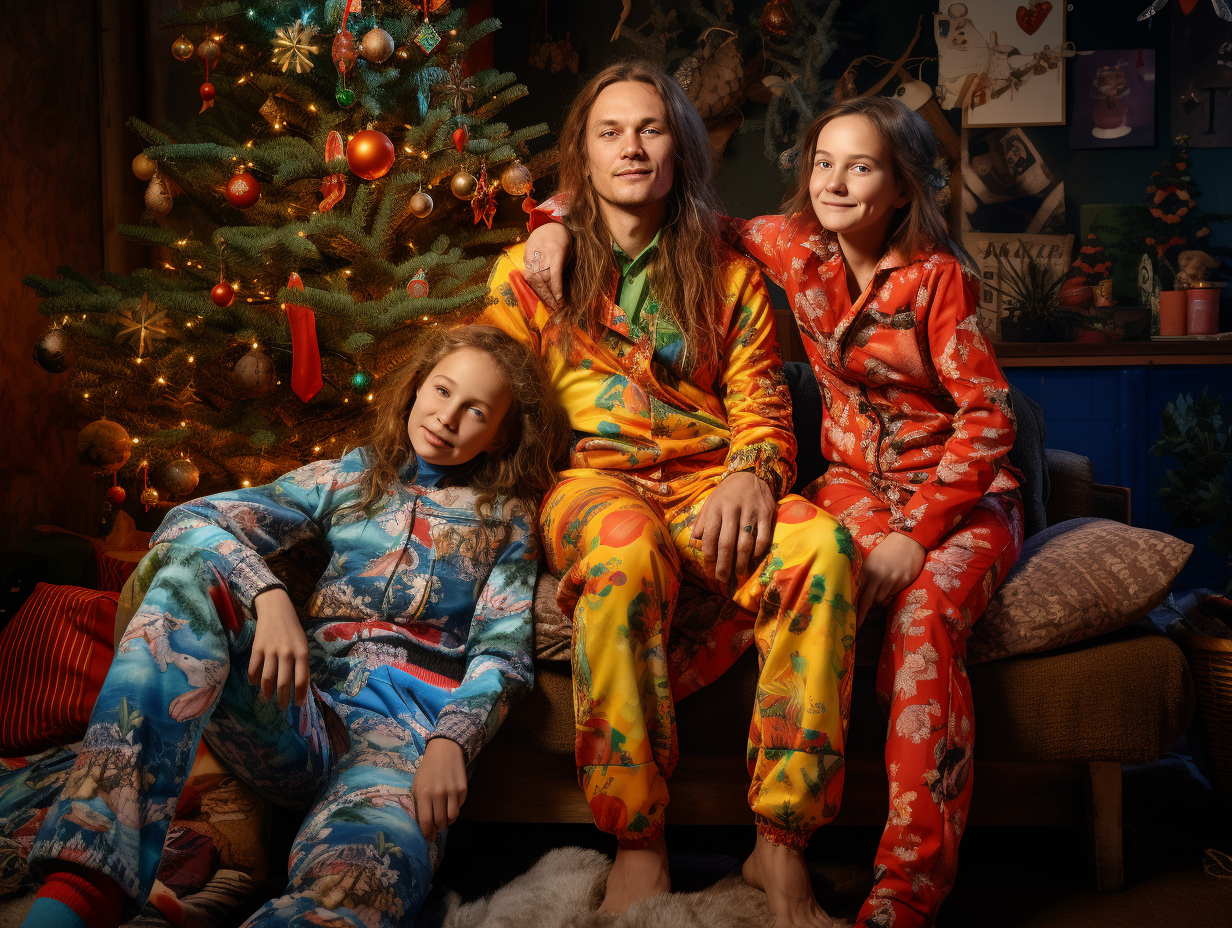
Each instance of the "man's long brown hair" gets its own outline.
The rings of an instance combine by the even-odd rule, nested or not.
[[[410,360],[384,378],[374,409],[365,443],[366,468],[361,478],[361,496],[357,505],[368,513],[399,483],[399,472],[414,456],[408,433],[408,417],[422,384],[440,361],[448,355],[467,348],[485,353],[500,371],[512,394],[511,406],[502,423],[504,443],[499,451],[481,453],[456,472],[454,481],[477,491],[476,513],[486,519],[497,496],[519,499],[532,517],[555,479],[555,467],[567,451],[570,430],[564,414],[558,405],[537,357],[527,348],[503,331],[483,325],[433,328]]]
[[[937,200],[938,191],[944,187],[936,166],[938,151],[936,137],[924,117],[897,100],[887,97],[870,95],[845,99],[829,107],[808,126],[799,145],[797,189],[784,204],[782,212],[799,228],[818,227],[809,189],[818,137],[825,126],[836,118],[857,115],[867,119],[885,143],[891,157],[893,174],[910,201],[898,210],[889,227],[885,251],[896,251],[908,262],[921,252],[932,250],[947,251],[973,270],[975,265],[966,251],[951,238],[943,211]]]
[[[617,82],[632,81],[649,85],[658,93],[666,112],[667,129],[675,145],[674,178],[659,246],[648,270],[651,289],[660,306],[679,327],[685,342],[684,363],[693,369],[699,361],[716,359],[721,335],[713,324],[714,314],[725,298],[717,218],[721,205],[712,183],[712,166],[709,140],[703,121],[675,79],[645,60],[626,60],[608,66],[586,82],[568,111],[560,135],[559,181],[561,191],[569,196],[569,226],[574,236],[575,260],[565,306],[556,314],[560,341],[567,357],[571,332],[578,327],[593,332],[594,312],[601,297],[609,293],[618,274],[610,233],[602,219],[597,196],[589,179],[590,167],[587,151],[588,124],[595,101],[602,91]]]

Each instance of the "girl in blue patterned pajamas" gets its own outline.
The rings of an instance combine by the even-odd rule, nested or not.
[[[531,602],[539,561],[534,510],[554,478],[551,469],[568,431],[529,352],[498,330],[470,326],[434,336],[406,368],[390,376],[369,445],[342,458],[309,464],[264,487],[228,492],[186,503],[169,512],[139,569],[149,588],[120,645],[72,772],[34,842],[29,862],[48,879],[24,926],[119,924],[127,898],[144,905],[155,879],[168,826],[201,737],[234,772],[272,802],[309,810],[291,851],[286,893],[257,910],[246,925],[392,926],[413,924],[466,791],[466,768],[532,680]],[[307,539],[322,543],[330,559],[301,620],[263,559]]]

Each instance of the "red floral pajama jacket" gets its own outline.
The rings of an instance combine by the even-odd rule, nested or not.
[[[803,494],[842,521],[865,556],[892,531],[918,540],[929,552],[920,576],[891,600],[877,678],[877,692],[890,713],[885,758],[890,788],[890,814],[876,857],[874,889],[858,915],[857,925],[879,928],[930,925],[955,879],[958,846],[971,800],[974,727],[971,694],[964,664],[966,640],[991,595],[1021,553],[1022,508],[1016,473],[1005,461],[1016,431],[1007,382],[976,320],[976,282],[951,254],[887,255],[854,304],[848,293],[845,264],[836,237],[812,224],[798,229],[784,216],[768,216],[748,221],[728,219],[728,240],[757,261],[767,276],[786,290],[823,398],[824,420],[821,449],[832,465]]]

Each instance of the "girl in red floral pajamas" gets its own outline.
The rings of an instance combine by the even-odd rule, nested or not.
[[[728,237],[787,292],[826,408],[820,444],[831,467],[803,493],[847,526],[864,558],[857,606],[859,621],[874,607],[887,608],[887,627],[877,675],[877,690],[889,714],[885,759],[890,787],[890,813],[875,861],[874,886],[856,921],[870,928],[930,926],[955,879],[958,845],[966,823],[972,787],[973,710],[964,657],[970,628],[1021,552],[1023,518],[1016,473],[1005,461],[1016,431],[1007,384],[976,319],[976,278],[948,233],[937,199],[936,140],[923,118],[889,97],[843,100],[811,124],[801,143],[798,191],[781,215],[728,221]],[[563,267],[555,230],[527,243],[543,252],[545,266]],[[551,200],[538,212],[551,214]]]

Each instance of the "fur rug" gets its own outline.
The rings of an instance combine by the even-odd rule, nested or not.
[[[424,909],[416,923],[422,928],[773,928],[774,920],[761,892],[747,885],[738,874],[731,874],[709,888],[697,892],[660,895],[636,904],[623,914],[598,913],[611,862],[604,854],[590,849],[565,848],[549,851],[528,871],[485,898],[463,904],[455,892],[446,892]],[[850,923],[832,919],[830,928],[848,928]]]

